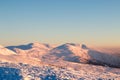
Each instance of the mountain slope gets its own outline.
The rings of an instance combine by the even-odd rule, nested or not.
[[[116,67],[120,67],[120,57],[112,55],[105,53],[100,52],[89,48],[87,47],[85,46],[87,45],[83,45],[71,43],[67,43],[67,44],[62,45],[55,48],[51,50],[50,50],[49,54],[48,54],[44,57],[51,59],[49,58],[57,60],[58,59],[68,61],[80,63],[87,63],[99,65],[106,65]]]
[[[0,54],[5,55],[11,55],[16,54],[16,53],[2,46],[0,46]]]
[[[78,62],[86,62],[86,61],[89,57],[87,54],[87,47],[84,45],[77,44],[71,43],[66,43],[68,44],[64,44],[55,48],[51,50],[50,51],[48,55],[46,56],[50,55],[48,56],[51,56],[51,59],[53,57],[57,59],[62,59],[67,61]]]
[[[27,44],[25,45],[15,46],[11,46],[5,47],[12,50],[18,54],[21,55],[35,58],[39,58],[43,56],[41,55],[46,55],[44,54],[48,53],[48,51],[52,49],[54,46],[52,45],[41,43],[36,42],[34,43]]]

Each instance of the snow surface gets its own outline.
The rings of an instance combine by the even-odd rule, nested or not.
[[[79,70],[75,70],[71,68],[67,68],[51,66],[46,66],[42,65],[38,66],[34,66],[26,64],[18,63],[20,64],[6,63],[1,62],[0,65],[0,77],[2,77],[2,80],[30,80],[119,80],[120,78],[120,70],[118,69],[113,68],[115,69],[113,69],[109,67],[104,68],[106,67],[87,65],[81,65]]]

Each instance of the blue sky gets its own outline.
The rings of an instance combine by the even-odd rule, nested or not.
[[[15,45],[24,43],[35,42],[58,44],[69,42],[80,43],[84,43],[89,45],[102,46],[120,46],[120,4],[120,0],[0,0],[0,44],[3,45]]]

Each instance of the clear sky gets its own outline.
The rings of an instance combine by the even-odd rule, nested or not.
[[[82,43],[90,45],[101,46],[120,46],[120,0],[0,0],[0,44],[3,45],[16,45],[25,43],[36,42],[58,44],[69,42],[78,43]]]

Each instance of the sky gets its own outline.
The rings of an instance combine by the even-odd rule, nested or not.
[[[0,0],[0,44],[6,46],[11,45],[15,45],[27,43],[36,42],[44,43],[59,44],[72,42],[73,43],[78,43],[82,44],[83,43],[88,45],[101,46],[120,46],[120,0]]]

